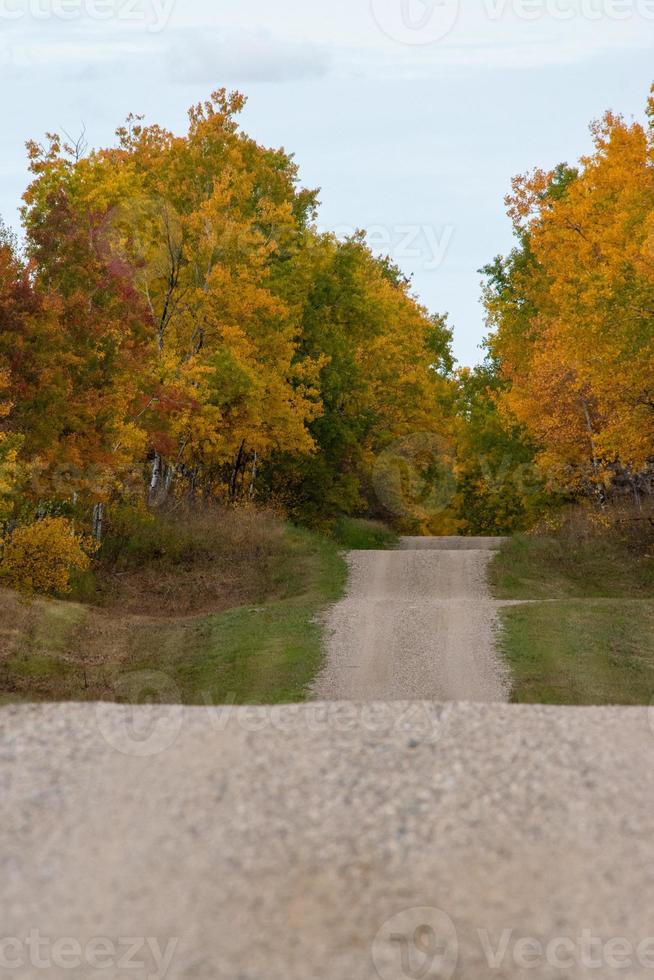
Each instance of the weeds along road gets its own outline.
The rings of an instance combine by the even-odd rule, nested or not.
[[[315,700],[386,701],[420,699],[440,701],[507,702],[509,689],[507,674],[496,654],[494,635],[500,603],[491,599],[486,582],[486,568],[502,538],[443,538],[403,538],[399,550],[352,552],[349,557],[350,579],[347,596],[331,610],[327,624],[327,662],[313,689]]]

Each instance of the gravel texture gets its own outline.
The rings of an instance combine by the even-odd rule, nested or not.
[[[22,958],[20,969],[0,969],[0,976],[55,980],[71,977],[194,980],[452,980],[647,977],[654,975],[654,866],[654,738],[648,709],[574,709],[416,702],[360,706],[327,704],[278,709],[192,709],[73,705],[4,708],[0,712],[2,927],[4,963]],[[114,963],[106,970],[73,964],[77,947],[95,962]],[[42,939],[37,967],[25,937]],[[150,941],[127,951],[126,936]],[[167,970],[161,964],[161,950],[172,954]],[[104,937],[104,958],[97,953],[96,938]]]

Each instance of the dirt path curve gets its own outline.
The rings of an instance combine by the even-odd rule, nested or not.
[[[398,551],[352,552],[349,557],[350,581],[347,596],[335,606],[329,617],[327,662],[313,689],[315,700],[385,701],[418,699],[444,701],[507,702],[509,694],[507,676],[497,656],[493,636],[499,602],[491,600],[486,582],[486,568],[502,538],[404,538]]]

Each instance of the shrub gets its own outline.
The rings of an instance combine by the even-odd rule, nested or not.
[[[0,580],[5,585],[16,590],[30,594],[67,594],[71,591],[70,578],[72,570],[85,571],[90,567],[90,555],[96,547],[92,541],[75,533],[70,522],[62,517],[50,517],[34,523],[16,528],[4,545],[0,562]]]

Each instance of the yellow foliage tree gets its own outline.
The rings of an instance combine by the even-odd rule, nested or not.
[[[276,269],[297,251],[307,219],[315,205],[315,194],[297,188],[297,167],[283,151],[266,150],[238,131],[237,115],[245,103],[242,96],[218,91],[207,101],[190,109],[188,135],[179,138],[155,125],[146,127],[134,116],[118,131],[119,147],[97,152],[67,165],[61,143],[54,137],[48,153],[33,147],[33,169],[38,176],[29,193],[28,224],[46,210],[51,187],[64,185],[72,208],[79,213],[103,215],[95,236],[97,249],[111,272],[137,290],[149,315],[150,357],[144,361],[144,388],[150,392],[138,421],[149,434],[154,460],[151,489],[157,494],[173,473],[207,489],[231,476],[247,460],[253,462],[273,451],[309,453],[314,445],[306,427],[318,411],[311,369],[297,364],[298,331],[297,312],[279,293],[275,279]]]
[[[85,571],[90,567],[90,556],[95,548],[93,542],[75,533],[70,522],[63,518],[47,518],[33,524],[17,527],[4,544],[0,561],[0,581],[8,587],[30,594],[68,594],[71,588],[70,577],[73,570]]]

